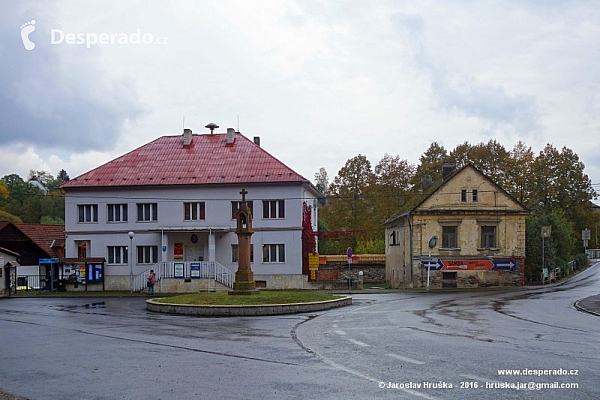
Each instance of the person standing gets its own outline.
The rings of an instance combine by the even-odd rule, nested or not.
[[[148,288],[147,293],[150,295],[154,295],[154,285],[156,281],[156,275],[153,269],[151,269],[148,278]]]

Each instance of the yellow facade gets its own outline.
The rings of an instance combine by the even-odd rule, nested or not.
[[[429,286],[434,288],[443,286],[472,287],[522,284],[525,254],[525,219],[528,211],[510,195],[470,164],[453,173],[417,206],[406,214],[391,218],[386,223],[386,278],[393,287],[426,287],[427,262],[438,263],[430,270]],[[431,250],[431,260],[426,259],[430,256],[429,242],[432,237],[437,237],[437,242]]]

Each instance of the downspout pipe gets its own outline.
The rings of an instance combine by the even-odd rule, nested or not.
[[[409,229],[409,239],[410,243],[409,248],[409,255],[410,259],[409,263],[410,269],[409,268],[410,273],[409,275],[410,279],[410,283],[412,286],[413,282],[413,232],[412,215],[410,211],[407,216],[407,218]]]

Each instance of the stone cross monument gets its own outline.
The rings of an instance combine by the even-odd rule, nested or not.
[[[235,280],[233,286],[233,291],[230,291],[229,294],[254,294],[259,292],[256,288],[253,274],[250,263],[251,257],[251,235],[253,234],[252,225],[252,213],[246,202],[246,195],[248,192],[244,189],[239,193],[243,196],[238,209],[235,214],[237,222],[236,233],[238,237],[238,268],[235,276]]]

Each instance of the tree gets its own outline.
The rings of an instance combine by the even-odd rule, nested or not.
[[[328,175],[325,168],[321,167],[317,173],[315,173],[314,178],[315,182],[315,186],[321,193],[326,194],[329,187],[329,184]]]
[[[531,203],[536,204],[542,204],[552,211],[562,211],[568,220],[573,224],[572,235],[574,239],[580,236],[581,230],[585,228],[590,217],[589,212],[590,201],[597,196],[592,186],[591,181],[584,171],[585,166],[574,152],[565,146],[560,153],[554,146],[548,144],[540,153],[534,162],[532,168],[532,172],[536,179],[531,183],[532,188]]]
[[[501,186],[504,186],[506,182],[506,168],[510,159],[509,154],[501,144],[494,140],[491,140],[487,143],[481,143],[477,145],[471,145],[467,142],[457,146],[450,154],[449,157],[454,163],[457,169],[462,167],[470,163],[495,182]]]
[[[510,193],[525,206],[529,206],[529,202],[531,195],[531,185],[533,164],[535,157],[531,147],[527,147],[524,142],[519,141],[510,152],[510,156],[508,160],[506,174],[507,181],[504,189]]]
[[[539,204],[533,209],[526,222],[526,275],[535,279],[542,273],[543,264],[550,269],[563,266],[569,260],[574,256],[574,241],[572,235],[572,228],[564,213],[559,210],[551,210]],[[542,226],[551,226],[551,236],[547,238],[542,239],[541,234]]]
[[[441,181],[442,175],[442,165],[448,158],[448,154],[445,148],[434,141],[427,150],[423,153],[419,159],[420,163],[417,167],[412,181],[413,191],[418,193],[423,191],[423,183],[429,180],[433,182]]]
[[[70,180],[68,173],[63,169],[61,169],[58,174],[57,177],[58,180],[59,178],[62,182],[66,182]]]
[[[371,191],[372,194],[375,198],[373,202],[374,214],[375,219],[382,223],[391,216],[399,212],[404,210],[408,202],[412,196],[410,192],[412,179],[414,179],[415,167],[406,160],[402,160],[399,156],[391,156],[386,153],[375,167],[374,173],[375,183]]]
[[[5,209],[9,196],[9,189],[5,182],[1,181],[0,182],[0,210],[1,210]]]
[[[355,231],[360,230],[368,235],[374,225],[372,218],[372,199],[368,197],[369,189],[374,177],[369,160],[361,154],[348,160],[338,173],[328,190],[329,198],[329,203],[321,208],[321,216],[329,227],[333,230]],[[352,235],[351,246],[355,247],[360,235]],[[381,226],[377,225],[377,229],[381,230]]]

